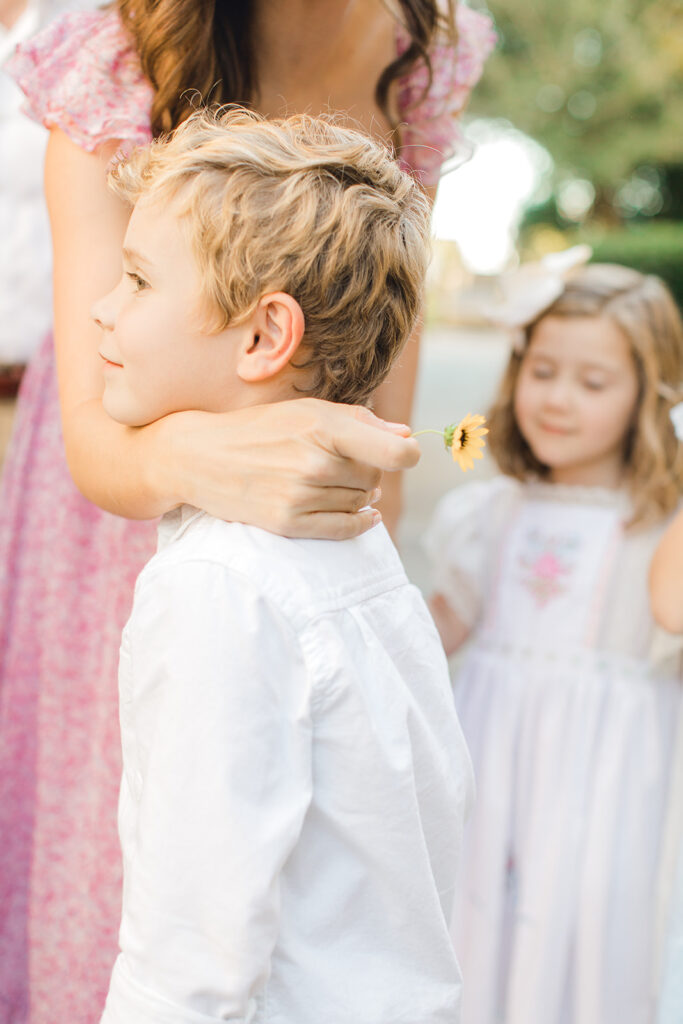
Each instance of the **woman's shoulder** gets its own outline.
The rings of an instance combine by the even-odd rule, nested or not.
[[[120,140],[127,144],[138,144],[150,140],[149,114],[153,90],[142,74],[134,46],[114,9],[68,12],[54,19],[47,27],[19,46],[5,68],[26,94],[25,112],[48,128],[60,128],[82,148],[91,151],[106,141]]]
[[[442,163],[462,150],[466,150],[457,121],[474,87],[481,77],[485,62],[497,39],[491,18],[458,3],[456,9],[457,43],[437,37],[430,49],[431,78],[425,65],[420,61],[399,81],[398,106],[402,124],[400,158],[404,165],[418,174],[425,185],[436,185]],[[402,26],[398,32],[398,51],[401,55],[410,45],[410,37]]]

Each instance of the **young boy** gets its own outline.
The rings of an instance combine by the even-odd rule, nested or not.
[[[289,540],[183,507],[161,521],[159,551],[140,575],[121,647],[120,692],[124,766],[119,821],[124,860],[124,888],[120,946],[103,1019],[104,1024],[264,1024],[454,1024],[459,1017],[460,977],[447,929],[463,819],[472,788],[470,763],[452,704],[445,656],[421,597],[409,583],[383,525],[346,542]],[[136,153],[113,173],[113,187],[134,205],[124,244],[124,277],[92,312],[102,331],[106,410],[119,421],[138,426],[181,408],[220,411],[309,394],[341,402],[364,402],[384,377],[415,323],[427,254],[430,210],[419,188],[380,146],[358,133],[305,117],[270,124],[242,110],[219,117],[196,114],[168,139]]]

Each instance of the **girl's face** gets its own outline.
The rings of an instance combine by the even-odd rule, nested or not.
[[[515,417],[521,432],[536,458],[550,469],[550,477],[554,482],[613,487],[619,486],[623,470],[624,443],[635,416],[639,387],[637,371],[628,341],[616,324],[606,316],[584,317],[556,317],[549,315],[543,318],[534,329],[522,361],[514,398]]]

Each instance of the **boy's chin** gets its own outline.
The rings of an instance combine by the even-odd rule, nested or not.
[[[123,425],[131,427],[137,427],[144,426],[153,421],[154,417],[150,416],[145,416],[142,410],[126,407],[124,403],[118,402],[105,391],[102,400],[103,408],[110,418]]]

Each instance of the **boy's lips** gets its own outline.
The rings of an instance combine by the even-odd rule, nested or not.
[[[102,358],[106,366],[121,368],[123,364],[114,361],[110,359],[105,355],[101,352],[99,352],[100,357]]]

